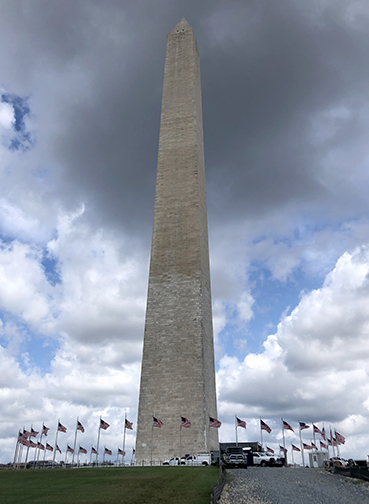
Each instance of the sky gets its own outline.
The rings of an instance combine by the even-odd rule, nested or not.
[[[202,87],[210,255],[220,441],[235,440],[234,415],[247,421],[247,430],[238,429],[238,441],[260,441],[259,418],[272,428],[271,434],[264,432],[264,442],[276,450],[282,442],[281,417],[295,429],[285,432],[287,446],[298,443],[298,421],[336,430],[347,438],[339,453],[346,458],[366,458],[369,453],[369,172],[369,65],[369,17],[366,0],[195,1],[33,0],[0,1],[0,463],[12,462],[18,429],[50,427],[48,442],[54,444],[58,419],[69,429],[57,439],[64,454],[67,443],[73,443],[77,416],[85,428],[76,441],[86,448],[96,443],[100,415],[110,425],[99,442],[116,451],[122,445],[124,416],[133,422],[134,429],[126,434],[127,459],[134,448],[151,237],[166,36],[184,16],[195,31],[200,54]],[[302,432],[305,443],[312,440],[311,427]]]

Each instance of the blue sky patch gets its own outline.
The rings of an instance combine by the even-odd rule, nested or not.
[[[60,270],[58,266],[58,261],[45,250],[43,256],[41,263],[44,269],[48,282],[53,286],[61,283]]]
[[[269,335],[275,333],[282,316],[290,314],[299,303],[302,291],[309,291],[321,287],[323,279],[307,277],[302,268],[296,269],[292,277],[283,282],[274,278],[269,269],[255,264],[249,277],[249,281],[252,286],[251,293],[255,301],[252,307],[253,318],[246,323],[240,323],[236,306],[230,306],[226,307],[228,322],[220,334],[220,338],[228,355],[237,355],[241,360],[249,353],[259,353],[264,351],[263,343]]]
[[[30,131],[27,131],[25,121],[25,117],[30,115],[30,108],[28,102],[28,97],[24,98],[12,93],[6,93],[1,95],[1,101],[12,105],[14,110],[14,125],[13,123],[14,136],[10,139],[9,150],[15,151],[19,150],[26,151],[33,147],[34,143],[34,139]]]

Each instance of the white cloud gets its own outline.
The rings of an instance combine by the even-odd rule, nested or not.
[[[7,130],[12,129],[13,123],[14,125],[14,111],[13,106],[9,104],[4,102],[0,102],[0,132],[2,128],[3,129]]]
[[[49,311],[49,305],[48,296],[51,290],[45,277],[40,261],[40,252],[31,246],[15,241],[11,243],[0,243],[0,305],[2,309],[10,312],[21,320],[35,329],[48,332],[46,327],[53,322],[52,317]]]
[[[259,354],[248,354],[241,363],[236,357],[223,357],[220,361],[220,368],[217,374],[217,381],[219,389],[220,409],[228,417],[233,407],[249,416],[284,417],[296,420],[333,423],[337,429],[351,434],[362,448],[360,436],[369,423],[368,401],[369,395],[368,375],[369,369],[369,246],[363,246],[342,254],[335,267],[327,276],[322,287],[303,295],[299,304],[290,315],[283,318],[278,326],[277,333],[268,337],[264,344],[264,351]]]

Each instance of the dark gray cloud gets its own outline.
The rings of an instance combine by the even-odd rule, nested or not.
[[[47,140],[48,155],[57,159],[61,170],[58,189],[65,199],[85,199],[98,222],[148,232],[151,227],[166,34],[184,15],[195,29],[201,56],[209,209],[209,215],[212,222],[247,216],[254,219],[290,206],[292,210],[302,205],[307,213],[329,205],[333,218],[338,217],[343,193],[336,194],[329,186],[330,174],[323,180],[325,155],[339,148],[359,149],[365,133],[360,115],[367,96],[368,70],[365,51],[369,37],[362,17],[349,15],[350,2],[341,2],[338,10],[335,2],[328,2],[321,11],[286,0],[272,5],[268,2],[200,2],[138,2],[130,5],[119,2],[3,2],[3,46],[11,57],[4,66],[9,78],[1,84],[11,88],[14,81],[22,81],[22,92],[30,94],[38,114],[51,125]],[[330,138],[315,145],[312,141],[312,119],[322,111],[346,107],[352,112],[339,120]],[[346,203],[360,207],[361,200],[351,198],[350,186],[345,188]]]

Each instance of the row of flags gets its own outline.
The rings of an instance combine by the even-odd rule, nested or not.
[[[180,417],[180,428],[190,428],[191,424],[190,420],[185,417],[181,416]],[[209,416],[209,427],[218,428],[222,425],[220,421],[215,418]],[[152,427],[163,428],[164,424],[161,420],[156,417],[153,416],[152,425]]]
[[[324,426],[320,429],[317,425],[312,424],[312,428],[314,441],[307,443],[303,441],[301,433],[306,429],[310,429],[310,425],[300,421],[298,425],[300,441],[300,448],[291,442],[291,446],[292,452],[295,451],[301,452],[304,465],[304,450],[315,450],[324,449],[329,451],[329,447],[333,447],[333,452],[336,447],[339,454],[339,445],[345,444],[345,437],[339,433],[335,428],[333,433],[331,427],[329,435],[326,434]],[[295,432],[291,425],[285,420],[281,419],[282,423],[282,429],[283,445],[279,445],[279,451],[285,453],[287,452],[284,435],[284,431],[287,430]],[[264,421],[260,418],[261,443],[263,447],[263,431],[266,431],[269,435],[272,431],[271,427]],[[238,442],[237,429],[239,427],[246,429],[246,423],[247,422],[236,416],[235,417],[236,443]],[[316,438],[316,434],[319,434],[323,440],[319,440],[319,447]],[[266,450],[271,453],[275,451],[266,445]]]
[[[339,431],[334,430],[335,434],[332,434],[332,430],[330,427],[330,435],[331,436],[327,437],[324,425],[321,430],[314,424],[312,424],[313,430],[313,434],[320,434],[325,442],[326,440],[328,444],[332,446],[336,446],[341,444],[345,444],[345,437],[338,432]],[[271,433],[272,429],[260,418],[260,429]],[[285,430],[289,430],[295,432],[291,425],[282,419],[282,428]],[[299,422],[299,431],[305,430],[310,428],[310,426],[304,422]],[[324,446],[326,446],[325,443],[320,443]],[[311,447],[309,448],[307,444],[307,449],[311,449]],[[315,447],[313,442],[312,448]]]
[[[55,463],[55,455],[62,452],[58,444],[58,437],[59,433],[66,433],[68,429],[61,423],[59,418],[57,425],[54,447],[49,443],[42,443],[43,437],[47,437],[50,430],[43,422],[41,431],[36,431],[32,425],[29,431],[24,428],[23,431],[19,431],[16,446],[14,457],[14,464],[19,463],[22,458],[23,447],[27,448],[25,463],[27,463],[28,456],[30,448],[36,448],[37,463],[40,458],[40,452],[44,451],[44,459],[45,461],[46,451],[54,452],[53,461]],[[82,453],[87,455],[87,451],[81,444],[77,450],[77,443],[77,436],[78,432],[84,433],[85,429],[77,416],[73,448],[68,443],[65,453],[66,460],[68,452],[73,454],[72,463],[74,462],[74,455]],[[99,452],[100,432],[107,430],[111,425],[100,417],[99,422],[98,430],[97,449],[91,447],[91,454],[96,454],[96,462]],[[122,462],[124,462],[125,450],[125,442],[126,430],[133,430],[133,422],[130,422],[125,415],[124,427],[123,450],[118,447],[118,456],[122,455]],[[112,455],[112,451],[105,447],[103,454]],[[39,440],[31,438],[36,438],[39,434]]]

